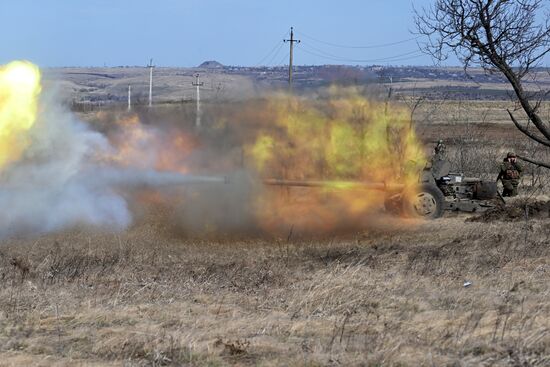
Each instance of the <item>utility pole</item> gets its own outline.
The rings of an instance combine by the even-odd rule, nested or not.
[[[289,63],[289,73],[288,78],[289,88],[291,92],[292,90],[292,82],[293,62],[293,49],[294,43],[299,43],[302,41],[294,39],[293,28],[292,26],[291,28],[290,35],[290,39],[286,39],[282,40],[286,43],[287,42],[291,43],[290,44],[290,51],[289,56],[290,54]]]
[[[131,85],[128,85],[128,111],[131,111]]]
[[[155,67],[153,64],[153,60],[151,57],[149,64],[146,66],[148,67],[150,71],[149,90],[149,107],[152,107],[152,84],[153,68]]]
[[[196,87],[196,125],[198,128],[201,124],[201,120],[200,101],[200,87],[204,85],[204,83],[200,81],[200,77],[198,73],[195,76],[195,82],[192,82],[192,85]]]
[[[392,97],[393,91],[393,76],[389,76],[390,85],[388,91],[388,95],[385,102],[385,110],[384,112],[387,117],[387,115],[389,102]]]
[[[387,118],[388,114],[388,108],[393,91],[393,78],[390,74],[389,78],[390,84],[386,101],[385,102],[384,114],[386,118],[386,136],[387,146],[390,147],[392,146],[391,139],[391,130],[389,122],[389,119]],[[395,166],[392,162],[392,170]]]

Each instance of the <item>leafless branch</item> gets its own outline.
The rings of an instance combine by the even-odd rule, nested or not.
[[[454,54],[463,63],[465,70],[471,66],[480,66],[488,73],[499,73],[504,76],[512,88],[516,100],[537,132],[532,132],[520,124],[508,110],[513,123],[520,131],[530,138],[546,147],[550,147],[550,122],[543,120],[539,114],[540,103],[545,93],[532,93],[526,90],[523,82],[526,77],[534,78],[534,69],[540,65],[544,57],[550,53],[550,19],[544,11],[548,12],[548,0],[435,0],[433,4],[421,11],[415,10],[415,22],[418,33],[425,36],[426,40],[421,49],[439,61],[447,59],[450,54]]]
[[[517,128],[519,130],[531,139],[535,141],[548,147],[550,147],[550,141],[547,141],[543,139],[531,132],[526,128],[519,123],[509,109],[507,109],[507,113],[508,112],[511,119]]]
[[[537,161],[530,158],[525,157],[517,155],[519,156],[516,156],[520,159],[525,161],[536,165],[542,167],[550,169],[550,164],[543,162]]]

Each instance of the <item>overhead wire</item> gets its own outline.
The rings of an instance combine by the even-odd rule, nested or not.
[[[381,44],[367,45],[363,46],[347,45],[338,44],[321,40],[314,37],[308,35],[301,31],[297,31],[296,33],[303,37],[310,39],[312,41],[327,45],[334,47],[342,48],[357,49],[367,49],[382,48],[389,47],[406,43],[417,40],[420,36],[413,37],[411,38],[393,42]]]
[[[411,60],[419,58],[425,56],[424,54],[420,53],[416,54],[414,54],[408,57],[397,58],[389,59],[376,59],[357,61],[350,61],[348,62],[367,63],[385,63],[403,61]],[[338,59],[328,58],[325,56],[306,50],[308,49],[303,49],[301,50],[310,55],[320,57],[329,60],[334,61],[338,61],[342,62],[344,60]]]
[[[300,45],[300,49],[305,52],[311,55],[334,61],[347,62],[367,63],[376,62],[386,62],[399,61],[416,58],[423,55],[422,51],[416,50],[400,54],[387,57],[368,59],[354,59],[341,57],[325,52],[324,51],[302,42]]]
[[[328,60],[349,63],[384,63],[405,61],[419,58],[425,55],[419,50],[415,50],[390,56],[367,59],[357,58],[350,58],[338,55],[327,51],[321,48],[316,44],[322,44],[334,47],[352,49],[368,49],[385,48],[408,43],[419,38],[419,36],[394,42],[370,45],[356,46],[358,45],[345,45],[324,41],[297,30],[296,34],[302,37],[317,43],[313,44],[309,41],[299,43],[297,49],[313,56]],[[274,46],[256,65],[256,67],[263,65],[268,66],[279,67],[285,65],[285,61],[289,56],[289,51],[280,59],[278,63],[274,63],[284,46],[284,42],[278,41]],[[283,38],[289,35],[288,30],[283,36]]]
[[[415,55],[412,55],[412,56],[395,59],[387,60],[383,60],[373,61],[376,62],[392,62],[405,61],[417,59],[423,57],[425,57],[425,54],[421,52],[419,52]]]
[[[279,61],[280,62],[273,67],[281,67],[285,65],[285,63],[284,65],[285,60],[289,58],[290,54],[288,51],[284,57]]]
[[[352,62],[359,63],[395,62],[400,61],[411,60],[423,56],[423,53],[419,49],[384,57],[373,58],[367,59],[341,56],[321,48],[320,44],[341,48],[354,49],[369,49],[384,48],[409,43],[419,38],[420,36],[413,37],[406,39],[393,42],[370,45],[365,45],[361,46],[355,45],[346,45],[329,42],[316,38],[299,30],[295,32],[301,37],[308,39],[307,41],[302,40],[302,42],[298,45],[301,50],[311,55],[333,61],[352,63]]]
[[[271,56],[272,56],[272,53],[278,48],[282,47],[283,42],[281,41],[280,41],[270,50],[268,54],[267,54],[259,61],[255,64],[255,66],[259,66]]]
[[[272,56],[269,60],[269,61],[264,64],[266,65],[272,65],[275,59],[276,59],[284,45],[284,42],[281,41],[277,50]]]
[[[287,30],[283,36],[282,36],[280,41],[278,41],[275,45],[259,62],[255,64],[255,67],[261,66],[271,55],[271,60],[266,64],[269,65],[277,55],[280,50],[284,44],[283,38],[287,37],[287,36],[289,32]]]

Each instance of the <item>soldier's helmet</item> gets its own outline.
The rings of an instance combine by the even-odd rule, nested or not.
[[[515,153],[513,152],[508,152],[507,154],[507,158],[515,158],[517,157]]]

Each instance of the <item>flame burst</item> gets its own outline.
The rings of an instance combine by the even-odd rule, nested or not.
[[[199,131],[194,130],[192,121],[183,121],[179,115],[176,123],[165,124],[152,118],[153,123],[145,124],[134,114],[117,115],[116,122],[105,129],[112,151],[102,151],[90,158],[103,163],[149,169],[218,175],[247,171],[245,182],[217,187],[182,189],[185,197],[168,196],[168,205],[181,202],[194,220],[201,221],[204,230],[211,227],[224,228],[224,224],[231,223],[232,230],[259,228],[270,233],[288,233],[289,228],[316,233],[327,233],[344,228],[363,229],[383,205],[384,193],[358,189],[354,182],[400,183],[406,187],[405,195],[414,194],[418,179],[417,172],[424,164],[423,148],[419,143],[411,126],[408,111],[402,107],[369,100],[354,89],[333,89],[319,98],[303,98],[275,96],[267,100],[254,100],[215,106],[204,114],[205,119],[212,122]],[[40,69],[27,62],[13,62],[0,68],[0,170],[18,161],[31,143],[29,131],[36,122],[40,90]],[[258,182],[250,182],[250,176],[260,179],[271,178],[293,180],[327,180],[326,184],[316,188],[265,187]],[[165,200],[147,197],[146,202]]]
[[[257,199],[256,208],[258,218],[263,228],[272,231],[280,231],[292,227],[308,231],[328,232],[342,228],[360,228],[368,222],[383,204],[385,193],[358,189],[352,182],[378,182],[387,184],[400,183],[406,187],[405,195],[414,194],[418,180],[418,171],[425,162],[423,151],[411,126],[408,112],[404,108],[370,101],[352,89],[344,90],[332,89],[329,98],[323,101],[277,98],[270,101],[267,107],[267,114],[271,116],[270,123],[247,149],[260,176],[298,180],[327,180],[327,184],[319,188],[273,188]]]
[[[248,190],[236,183],[219,187],[214,190],[195,188],[188,191],[182,187],[183,195],[165,200],[166,205],[181,205],[187,211],[195,211],[194,218],[203,222],[202,229],[222,228],[229,217],[252,217],[254,222],[249,222],[241,229],[256,228],[275,234],[287,233],[291,227],[300,232],[325,234],[340,230],[361,229],[369,226],[384,204],[385,193],[362,189],[353,182],[375,182],[389,185],[400,184],[406,187],[405,196],[415,194],[418,181],[418,171],[426,164],[422,148],[411,125],[409,112],[405,107],[370,100],[354,89],[333,89],[320,99],[290,97],[285,95],[273,96],[266,100],[254,100],[214,106],[203,115],[212,122],[197,132],[192,121],[181,121],[179,116],[171,116],[177,123],[153,119],[154,125],[144,125],[135,114],[118,119],[108,136],[118,153],[114,160],[123,165],[144,165],[165,170],[216,175],[223,175],[245,170],[257,179]],[[260,180],[270,178],[292,180],[326,180],[327,184],[314,188],[263,186]],[[232,202],[228,208],[221,210],[221,202]],[[235,203],[227,198],[238,197]],[[247,190],[246,196],[241,195],[243,190]],[[149,203],[162,200],[145,200]]]
[[[36,66],[28,62],[22,61],[14,61],[4,66],[0,66],[0,170],[8,164],[18,160],[30,143],[26,132],[34,125],[37,115],[38,98],[41,91],[40,80],[40,71]]]
[[[114,131],[109,132],[109,140],[116,149],[115,154],[107,158],[120,165],[144,168],[153,168],[162,171],[172,171],[182,173],[188,173],[189,171],[187,160],[191,154],[197,147],[198,143],[191,135],[184,132],[173,129],[161,129],[144,125],[136,114],[127,114],[117,119]]]

